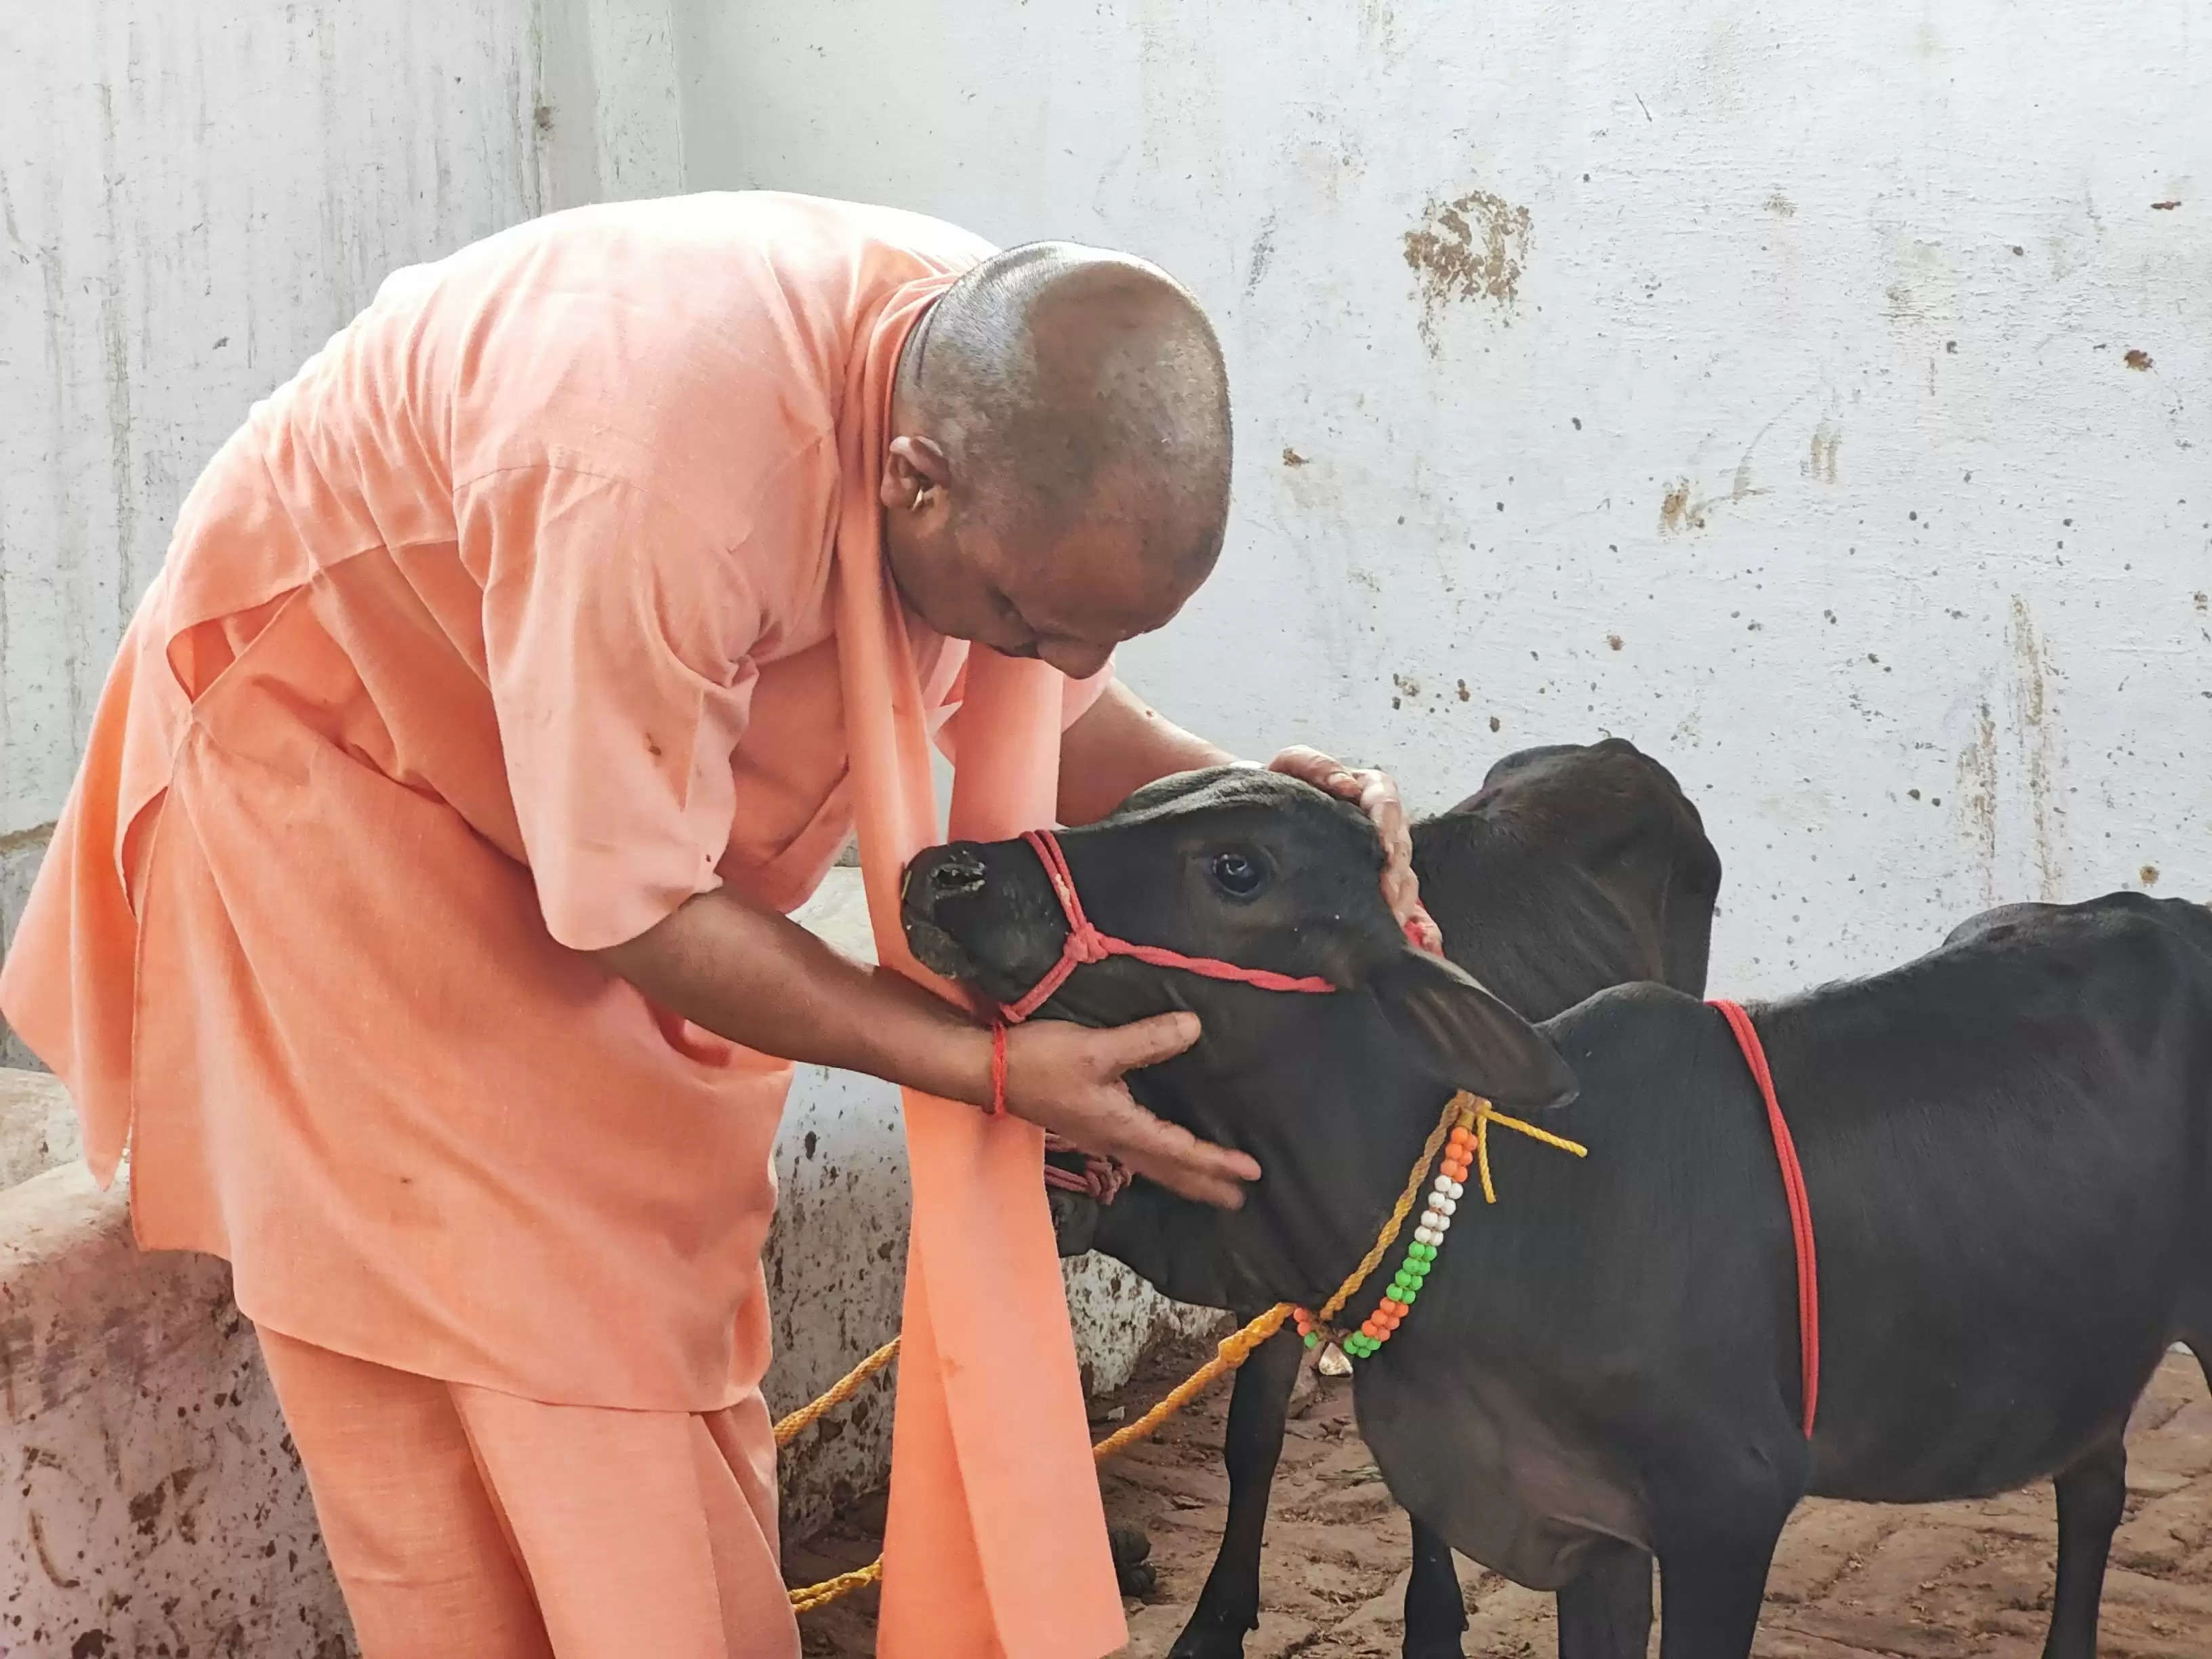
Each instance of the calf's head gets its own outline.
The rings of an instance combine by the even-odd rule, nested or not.
[[[1531,1019],[1546,1019],[1609,985],[1646,978],[1694,995],[1704,994],[1721,862],[1696,810],[1668,769],[1623,739],[1609,738],[1590,745],[1554,745],[1521,750],[1496,763],[1476,795],[1414,829],[1415,861],[1425,899],[1455,957]]]
[[[1146,1105],[1210,1139],[1251,1152],[1267,1171],[1255,1209],[1342,1210],[1343,1226],[1307,1227],[1312,1273],[1342,1269],[1336,1237],[1372,1228],[1372,1192],[1394,1190],[1449,1092],[1464,1087],[1506,1106],[1538,1109],[1571,1097],[1575,1084],[1564,1061],[1528,1024],[1461,969],[1407,944],[1380,896],[1381,846],[1358,811],[1289,778],[1250,769],[1220,769],[1167,779],[1135,793],[1110,817],[1060,837],[1081,905],[1097,929],[1121,939],[1292,976],[1318,976],[1335,989],[1319,995],[1268,990],[1119,957],[1078,968],[1043,1006],[1042,1014],[1103,1026],[1183,1008],[1199,1014],[1205,1035],[1191,1052],[1130,1079]],[[1070,926],[1037,854],[1019,840],[944,846],[920,855],[908,870],[903,902],[908,941],[920,962],[1004,1005],[1018,1001],[1059,962]]]

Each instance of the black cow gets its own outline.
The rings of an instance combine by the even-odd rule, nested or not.
[[[1358,814],[1302,787],[1245,773],[1204,773],[1152,787],[1103,824],[1066,836],[1066,856],[1091,915],[1111,933],[1331,981],[1337,995],[1290,997],[1115,960],[1075,973],[1049,1012],[1102,1025],[1188,1006],[1206,1022],[1196,1048],[1134,1079],[1150,1108],[1255,1156],[1267,1173],[1234,1214],[1151,1200],[1161,1274],[1205,1261],[1234,1306],[1322,1298],[1371,1240],[1449,1091],[1465,1086],[1589,1145],[1588,1159],[1493,1136],[1500,1204],[1467,1207],[1402,1329],[1356,1376],[1359,1425],[1395,1496],[1452,1547],[1527,1585],[1558,1590],[1566,1659],[1625,1659],[1645,1651],[1656,1555],[1665,1601],[1662,1659],[1726,1659],[1749,1654],[1776,1537],[1803,1495],[1908,1504],[1991,1494],[2048,1476],[2059,1489],[2059,1567],[2046,1659],[2092,1659],[2104,1563],[2124,1504],[2124,1433],[2132,1403],[2172,1342],[2212,1358],[2212,916],[2194,905],[2121,894],[2075,906],[2014,907],[1898,970],[1754,1009],[1809,1188],[1820,1261],[1822,1384],[1818,1431],[1803,1437],[1793,1249],[1782,1184],[1759,1095],[1720,1014],[1676,991],[1645,984],[1604,991],[1535,1030],[1465,975],[1406,947],[1374,890],[1380,851]],[[1018,994],[1054,961],[1063,931],[1034,856],[1012,842],[962,850],[980,881],[911,884],[916,944],[995,997]]]
[[[1545,1019],[1608,986],[1645,978],[1702,994],[1721,866],[1696,811],[1666,769],[1621,739],[1590,745],[1559,745],[1519,751],[1494,764],[1477,794],[1413,829],[1415,870],[1450,957],[1528,1020]],[[1259,1617],[1261,1549],[1269,1498],[1303,1349],[1289,1331],[1259,1350],[1236,1376],[1224,1449],[1231,1492],[1226,1528],[1212,1571],[1170,1659],[1236,1659]],[[1416,1521],[1406,1601],[1407,1652],[1418,1659],[1458,1654],[1465,1611],[1448,1546]],[[1051,1194],[1062,1254],[1097,1249],[1148,1274],[1159,1265],[1147,1241],[1156,1191],[1103,1207],[1077,1194]],[[1229,1305],[1185,1276],[1172,1292],[1206,1305]],[[1116,1554],[1125,1561],[1142,1555],[1142,1541],[1117,1533]],[[1261,1309],[1237,1307],[1240,1324]]]

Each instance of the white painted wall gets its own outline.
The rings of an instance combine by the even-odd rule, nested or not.
[[[116,639],[163,553],[176,508],[206,459],[263,396],[356,313],[391,269],[441,254],[551,206],[676,188],[681,167],[666,0],[380,0],[370,4],[259,0],[215,8],[181,0],[101,0],[98,4],[15,8],[0,43],[0,844],[52,822],[67,787]]]
[[[1581,0],[1519,8],[1402,0],[1328,5],[865,1],[813,9],[677,0],[689,182],[696,188],[769,185],[887,201],[950,216],[1003,241],[1066,234],[1135,248],[1189,281],[1221,324],[1238,401],[1237,509],[1229,556],[1182,621],[1125,654],[1128,674],[1176,716],[1255,755],[1301,738],[1390,763],[1420,802],[1449,805],[1510,747],[1616,732],[1662,757],[1695,793],[1728,865],[1715,986],[1760,994],[1899,960],[1990,900],[2086,896],[2125,884],[2212,897],[2212,28],[2196,0],[1807,8],[1720,0]]]

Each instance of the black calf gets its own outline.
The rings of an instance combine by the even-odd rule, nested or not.
[[[1521,750],[1496,763],[1477,794],[1413,829],[1415,870],[1450,957],[1528,1019],[1544,1019],[1607,986],[1647,978],[1701,994],[1721,866],[1696,811],[1666,769],[1621,739]],[[1224,1453],[1231,1493],[1226,1528],[1214,1566],[1170,1659],[1236,1659],[1259,1617],[1261,1548],[1271,1488],[1303,1350],[1288,1331],[1253,1355],[1233,1384]],[[1412,1659],[1459,1656],[1466,1616],[1449,1546],[1414,1522],[1403,1651]],[[1077,1194],[1052,1194],[1063,1255],[1096,1249],[1145,1273],[1158,1263],[1146,1237],[1152,1206],[1144,1196],[1103,1208]],[[1182,1299],[1229,1306],[1201,1288]],[[1234,1308],[1240,1322],[1257,1314],[1264,1304]]]
[[[1149,1223],[1132,1264],[1174,1293],[1238,1307],[1320,1298],[1370,1240],[1448,1091],[1462,1086],[1525,1111],[1567,1093],[1553,1059],[1568,1060],[1581,1087],[1547,1123],[1591,1148],[1585,1161],[1511,1139],[1492,1148],[1501,1203],[1467,1207],[1402,1329],[1357,1376],[1360,1425],[1395,1495],[1441,1540],[1526,1584],[1559,1591],[1565,1659],[1641,1656],[1651,1612],[1647,1554],[1661,1567],[1662,1659],[1738,1659],[1749,1652],[1776,1535],[1806,1493],[1899,1504],[1989,1494],[2045,1477],[2060,1484],[2062,1553],[2047,1659],[2092,1659],[2101,1569],[2123,1488],[2120,1439],[2136,1397],[2172,1341],[2212,1357],[2212,915],[2125,894],[2079,906],[2018,908],[1971,925],[1943,949],[1892,973],[1754,1010],[1802,1161],[1820,1240],[1824,1373],[1817,1434],[1802,1436],[1794,1267],[1785,1203],[1758,1094],[1718,1013],[1651,984],[1604,991],[1533,1032],[1470,981],[1407,951],[1373,895],[1374,844],[1334,802],[1244,775],[1196,777],[1140,793],[1125,814],[1065,840],[1074,877],[1102,927],[1182,950],[1329,977],[1340,994],[1296,1000],[1113,963],[1079,971],[1048,1011],[1097,1024],[1191,1006],[1206,1023],[1199,1047],[1134,1080],[1149,1107],[1256,1157],[1267,1174],[1234,1215],[1133,1193]],[[931,916],[989,994],[1017,990],[1059,946],[1033,858],[985,847],[986,890]],[[1209,859],[1226,849],[1268,872],[1261,893],[1235,899],[1205,884]]]

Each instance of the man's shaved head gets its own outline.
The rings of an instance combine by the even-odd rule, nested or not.
[[[1216,334],[1194,297],[1165,273],[1137,258],[1060,241],[1014,247],[982,262],[947,290],[916,326],[900,362],[884,489],[888,556],[910,603],[945,631],[1079,668],[1121,640],[1163,624],[1210,571],[1222,547],[1229,500],[1232,434],[1224,366]],[[1012,617],[996,631],[974,615],[941,590],[965,576],[983,584]]]

